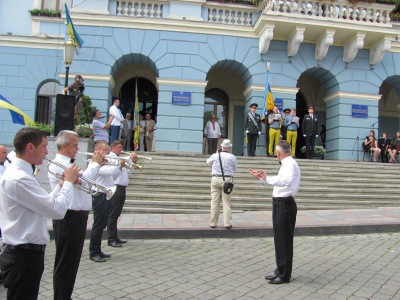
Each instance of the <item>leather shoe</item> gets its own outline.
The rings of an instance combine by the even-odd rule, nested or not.
[[[277,275],[273,274],[274,275],[266,275],[265,278],[267,280],[273,280],[277,278]]]
[[[118,238],[116,240],[117,243],[122,244],[129,242],[126,240],[122,240]]]
[[[111,256],[111,254],[106,254],[102,252],[100,252],[99,256],[102,258],[110,258]]]
[[[281,284],[286,283],[289,281],[284,281],[284,280],[278,277],[274,279],[269,281],[268,283],[271,284]]]
[[[230,225],[228,226],[224,227],[228,230],[232,229],[232,225]]]
[[[97,262],[105,262],[107,261],[98,254],[94,254],[96,255],[90,256],[90,260]]]
[[[122,245],[115,241],[109,241],[108,244],[108,246],[111,246],[116,248],[121,247],[122,247]]]

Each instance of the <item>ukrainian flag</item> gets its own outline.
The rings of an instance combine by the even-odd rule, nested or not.
[[[266,76],[266,80],[264,94],[264,98],[262,114],[261,120],[263,121],[264,120],[266,115],[269,110],[273,110],[274,104],[274,100],[271,89],[269,83],[269,68],[268,66]]]
[[[67,5],[65,2],[65,9],[67,24],[69,35],[74,41],[76,45],[77,45],[79,49],[81,48],[84,42],[80,37],[76,31],[74,27],[68,11]]]
[[[0,94],[0,108],[2,108],[6,109],[10,111],[12,117],[13,123],[17,124],[26,125],[33,123],[33,120],[23,112],[16,107],[4,97]]]

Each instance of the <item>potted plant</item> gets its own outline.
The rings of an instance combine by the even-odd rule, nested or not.
[[[61,10],[42,9],[41,9],[36,8],[28,11],[33,16],[39,16],[56,17],[61,17]]]
[[[94,137],[94,133],[92,124],[80,124],[76,126],[74,130],[78,135],[80,137],[85,138],[89,138],[93,139]]]
[[[322,146],[314,146],[314,156],[321,156],[321,160],[322,158],[323,160],[326,153],[326,149]],[[299,150],[303,153],[305,153],[306,147],[304,146]]]
[[[28,127],[35,128],[41,131],[46,133],[47,136],[50,136],[54,131],[54,126],[46,123],[34,122],[27,124]]]

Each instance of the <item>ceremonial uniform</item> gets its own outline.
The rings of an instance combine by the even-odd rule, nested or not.
[[[248,156],[255,156],[256,147],[257,141],[258,136],[261,134],[261,119],[260,115],[256,113],[254,108],[256,108],[259,106],[255,103],[254,103],[250,105],[250,107],[254,109],[254,111],[254,112],[250,112],[246,114],[245,119],[245,124],[244,126],[246,131],[247,137],[247,146]]]
[[[306,156],[307,159],[311,159],[313,157],[314,153],[315,139],[318,135],[317,134],[318,121],[316,115],[310,113],[311,108],[313,113],[314,111],[314,107],[309,105],[309,114],[304,116],[302,127],[303,136],[305,137],[306,148],[305,152]]]

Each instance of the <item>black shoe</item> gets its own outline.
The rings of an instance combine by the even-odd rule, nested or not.
[[[107,261],[98,254],[94,254],[96,255],[90,256],[90,260],[97,262],[105,262]]]
[[[102,258],[110,258],[111,256],[111,254],[106,254],[102,252],[100,252],[99,256]]]
[[[275,275],[266,275],[265,278],[267,280],[273,280],[277,278],[277,275],[273,274]]]
[[[228,230],[232,229],[232,225],[230,225],[228,226],[224,227]]]
[[[115,241],[109,241],[108,244],[108,246],[111,246],[117,248],[118,247],[122,247],[122,245]]]
[[[118,238],[116,240],[117,243],[122,244],[129,242],[126,240],[122,240]]]
[[[281,284],[286,283],[289,281],[284,281],[284,280],[278,277],[274,279],[269,281],[268,283],[271,284]]]

